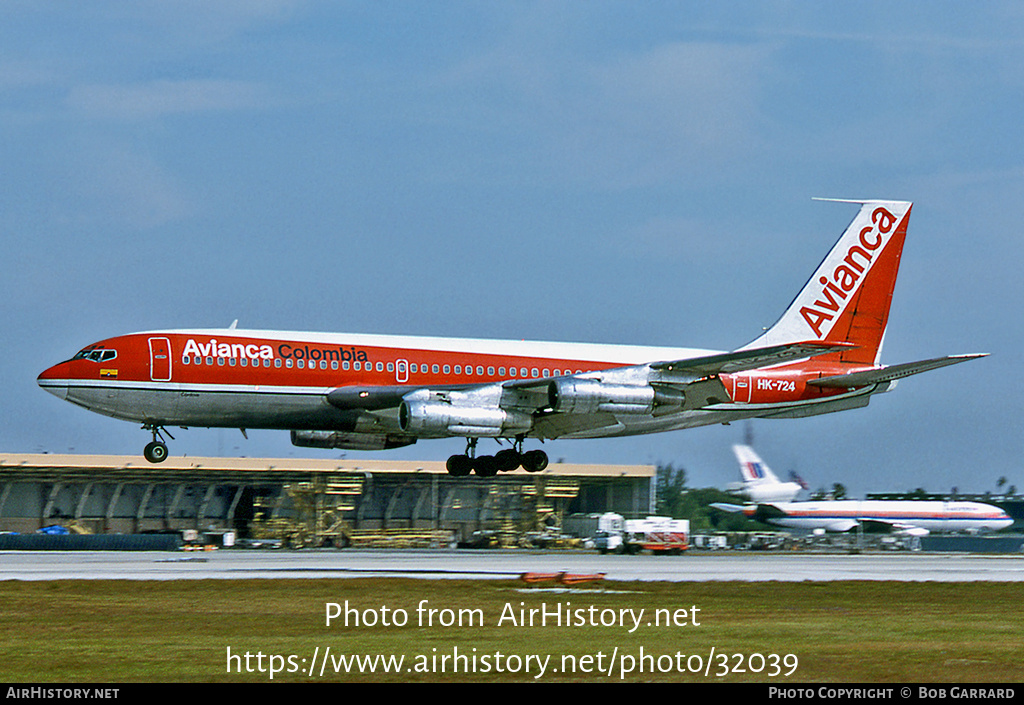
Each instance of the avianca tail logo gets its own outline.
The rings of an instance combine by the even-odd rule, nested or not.
[[[834,267],[830,277],[823,275],[817,280],[822,286],[820,294],[812,303],[801,307],[800,314],[819,340],[825,338],[830,329],[822,330],[823,325],[832,321],[840,315],[847,300],[853,295],[862,279],[870,269],[875,257],[883,247],[897,220],[891,212],[883,207],[878,207],[871,214],[871,224],[861,229],[856,240],[847,250],[844,257]]]

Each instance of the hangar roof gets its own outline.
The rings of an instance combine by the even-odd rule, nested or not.
[[[0,453],[0,480],[37,479],[47,476],[68,480],[95,474],[133,476],[136,480],[143,476],[153,482],[172,479],[179,480],[186,474],[197,479],[241,473],[286,482],[288,476],[325,473],[448,474],[444,461],[413,461],[349,459],[193,457],[170,457],[160,464],[150,464],[139,456],[56,454],[22,454]],[[653,477],[657,473],[654,465],[596,465],[551,463],[546,470],[533,476],[582,477]],[[531,476],[518,470],[517,473],[502,473],[499,477]]]

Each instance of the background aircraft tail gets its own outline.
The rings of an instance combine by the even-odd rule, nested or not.
[[[778,478],[749,445],[734,445],[733,450],[739,463],[741,476],[743,483],[743,492],[751,501],[758,502],[780,501],[785,502],[792,501],[802,488],[800,483],[792,482],[782,482]]]
[[[806,341],[852,342],[856,348],[820,356],[818,360],[877,365],[879,359],[912,204],[901,201],[847,201],[861,204],[860,211],[779,320],[766,332],[743,349]]]
[[[744,484],[751,483],[755,484],[764,483],[779,483],[778,478],[749,445],[734,445],[733,450],[739,463],[741,476]]]

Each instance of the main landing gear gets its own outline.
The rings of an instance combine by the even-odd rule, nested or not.
[[[153,441],[146,445],[144,449],[144,458],[151,463],[159,463],[164,461],[168,456],[168,449],[166,444],[163,439],[164,433],[174,441],[174,438],[166,429],[161,426],[153,424],[145,424],[142,429],[151,431],[153,435]]]
[[[449,474],[458,477],[468,476],[472,471],[482,477],[493,477],[499,472],[513,471],[521,466],[528,472],[539,472],[545,469],[549,463],[547,454],[541,450],[522,451],[523,437],[518,437],[513,448],[501,450],[493,456],[476,456],[476,449],[478,438],[468,438],[466,454],[449,456],[446,465]]]

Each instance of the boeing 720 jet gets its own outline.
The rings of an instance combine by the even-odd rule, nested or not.
[[[541,449],[524,450],[527,440],[612,437],[661,432],[753,418],[798,418],[867,406],[871,395],[889,390],[899,378],[971,359],[979,355],[948,356],[886,367],[878,362],[912,203],[901,201],[858,201],[859,213],[776,324],[751,343],[729,352],[684,348],[246,330],[162,330],[118,336],[89,345],[68,360],[43,371],[37,381],[46,391],[95,412],[138,423],[153,435],[143,454],[152,463],[167,458],[166,427],[221,427],[289,430],[296,446],[378,451],[408,445],[421,439],[465,437],[466,451],[447,459],[450,474],[489,476],[521,467],[532,472],[543,470],[549,460]],[[490,438],[505,446],[493,455],[477,453],[480,438]]]

